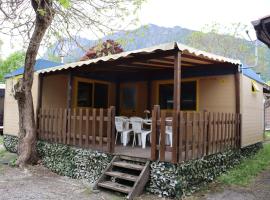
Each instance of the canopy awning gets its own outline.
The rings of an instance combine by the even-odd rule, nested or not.
[[[130,65],[134,65],[142,67],[146,66],[151,67],[157,66],[158,67],[173,67],[174,58],[172,56],[172,52],[180,51],[182,52],[182,56],[181,60],[182,66],[207,65],[207,64],[224,63],[238,65],[242,63],[238,60],[228,58],[203,51],[198,50],[182,44],[175,42],[171,43],[167,43],[147,48],[131,51],[123,52],[121,53],[84,61],[70,63],[63,65],[45,69],[43,69],[36,72],[41,74],[44,73],[53,72],[75,68],[87,66],[94,64],[110,62],[111,61],[116,61],[120,60],[125,61],[117,65],[124,67]],[[151,60],[146,61],[146,59],[137,60],[133,60],[134,62],[125,63],[126,60],[130,60],[133,58],[138,58],[146,55],[153,54],[157,54],[167,52],[171,54],[166,55],[171,57],[167,57],[162,60],[156,60],[154,55]]]

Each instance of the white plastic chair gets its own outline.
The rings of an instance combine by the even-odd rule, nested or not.
[[[143,123],[143,119],[139,117],[132,117],[131,116],[130,121],[132,125],[132,129],[134,133],[133,144],[134,147],[136,140],[136,135],[138,135],[139,145],[142,145],[143,150],[145,147],[146,149],[146,139],[147,135],[152,131],[150,130],[143,130],[142,127]]]
[[[117,139],[120,132],[121,136],[122,139],[123,137],[123,146],[126,146],[128,141],[127,142],[128,138],[128,136],[127,138],[128,134],[133,130],[129,129],[129,125],[128,118],[123,116],[116,116],[115,119],[115,125],[116,131],[115,144],[117,143]]]
[[[172,148],[172,126],[166,126],[165,131],[167,137],[168,135],[169,143],[169,144]],[[166,120],[167,121],[172,121],[172,118],[171,117],[167,117]]]

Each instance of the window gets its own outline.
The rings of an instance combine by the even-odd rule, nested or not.
[[[196,110],[197,108],[197,92],[196,81],[189,81],[185,82],[182,82],[181,85],[181,110]],[[173,84],[159,84],[159,100],[160,108],[163,109],[173,109]]]
[[[107,83],[102,83],[90,80],[83,80],[79,79],[77,82],[77,99],[76,106],[79,107],[86,107],[103,108],[107,108],[108,106],[108,94],[109,88]]]
[[[94,107],[97,108],[107,108],[108,106],[108,85],[106,84],[99,83],[95,83],[94,102]]]
[[[197,104],[196,100],[197,92],[196,81],[192,81],[188,82],[182,82],[181,93],[181,110],[196,110],[196,106]]]
[[[123,108],[129,110],[135,110],[136,104],[136,87],[123,87],[122,90],[122,97],[121,101],[122,105]]]
[[[163,109],[173,109],[173,84],[160,84],[159,87],[159,100],[160,108]]]
[[[77,106],[80,107],[91,107],[92,105],[92,98],[93,84],[91,83],[82,82],[78,82],[78,88],[77,92],[78,90],[77,97]]]

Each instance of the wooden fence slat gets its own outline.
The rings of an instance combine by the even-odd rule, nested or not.
[[[76,127],[77,115],[77,111],[75,107],[73,110],[73,112],[72,121],[73,119],[72,123],[73,121],[72,128],[72,136],[73,140],[72,140],[74,147],[76,144]]]
[[[228,116],[226,112],[224,115],[224,150],[228,149],[227,148],[227,124]]]
[[[203,149],[202,156],[203,156],[207,155],[208,147],[209,149],[208,144],[209,146],[208,142],[209,138],[208,140],[209,137],[208,132],[208,112],[204,112],[203,119]]]
[[[195,150],[196,152],[195,146],[196,148],[196,115],[195,113],[191,113],[192,118],[190,119],[192,119],[191,124],[192,122],[192,141],[191,139],[192,143],[191,141],[192,151],[192,159],[194,159],[196,155],[196,154]]]
[[[39,131],[40,137],[43,141],[45,138],[45,122],[44,109],[40,109],[40,115],[41,113],[39,121],[41,122],[40,129],[40,133]]]
[[[89,130],[89,109],[86,109],[86,115],[85,113],[86,118],[85,125],[85,146],[88,147],[89,147],[89,135],[90,137]]]
[[[190,150],[189,152],[190,146],[190,137],[192,133],[192,128],[190,118],[190,114],[188,111],[186,114],[186,143],[185,148],[186,146],[185,152],[186,150],[185,154],[186,152],[185,160],[189,160],[190,158]]]
[[[59,143],[63,143],[62,136],[62,130],[63,124],[62,126],[63,120],[63,113],[62,108],[59,109],[58,118],[58,132],[57,130],[58,134],[58,141]]]
[[[44,109],[44,139],[47,140],[48,140],[48,132],[47,134],[48,128],[48,121],[47,116],[48,110],[46,109]]]
[[[227,141],[228,144],[229,149],[231,146],[230,142],[231,140],[231,126],[232,116],[230,112],[229,114],[229,115],[228,119],[229,117],[228,122],[228,143]]]
[[[220,144],[221,146],[220,139],[220,123],[221,125],[220,120],[220,116],[221,116],[219,112],[217,114],[217,122],[216,120],[217,125],[217,129],[215,130],[217,130],[216,135],[217,135],[216,140],[217,138],[216,142],[217,152],[220,152]]]
[[[221,113],[220,128],[221,128],[220,132],[221,130],[220,136],[221,134],[220,141],[221,139],[220,151],[223,151],[224,149],[225,144],[224,143],[224,132],[225,126],[223,125],[225,125],[224,121],[225,123],[224,116],[225,118],[224,113]]]
[[[62,130],[62,140],[63,144],[66,144],[67,134],[67,118],[68,112],[67,114],[67,109],[64,109],[63,115]]]
[[[103,112],[103,109],[101,108],[99,112],[99,147],[102,151],[103,143],[103,138],[102,140],[103,136],[103,119],[104,121],[103,116],[104,116]]]
[[[165,161],[165,147],[166,135],[165,131],[166,133],[166,113],[163,109],[161,112],[160,129],[160,138],[159,143],[160,149],[159,147],[160,155],[160,161]]]
[[[53,140],[53,109],[51,108],[50,107],[48,116],[49,118],[49,129],[48,133],[49,135],[49,141],[52,142]]]
[[[92,118],[93,116],[92,123],[92,144],[95,149],[96,141],[96,110],[97,109],[93,108],[92,113]]]
[[[67,143],[68,145],[72,143],[70,142],[71,140],[71,122],[72,124],[71,119],[71,109],[68,109],[68,114],[67,119],[68,117],[67,122],[68,122],[67,129]]]
[[[107,146],[108,152],[111,152],[111,144],[109,143],[113,142],[111,136],[112,129],[111,128],[111,110],[112,112],[111,108],[109,108],[107,114],[107,120],[108,118],[107,123]]]
[[[54,135],[53,133],[54,137],[54,142],[57,143],[58,135],[58,122],[59,124],[58,119],[58,111],[57,113],[58,109],[54,109],[54,126],[53,131],[54,129]]]
[[[208,155],[212,154],[214,152],[213,147],[213,142],[214,138],[213,133],[213,113],[209,113],[208,129],[208,146],[209,146],[207,154]]]
[[[177,163],[178,161],[178,129],[179,131],[178,126],[178,115],[177,111],[173,111],[173,115],[172,128],[172,135],[173,133],[172,138],[172,163]]]
[[[82,121],[83,117],[82,114],[83,116],[83,111],[81,107],[79,110],[79,131],[78,129],[79,135],[79,146],[82,147],[82,137],[83,139],[82,130],[82,125],[83,119]]]
[[[234,124],[235,116],[236,115],[232,114],[231,128],[231,147],[234,147]]]
[[[203,139],[203,115],[200,111],[198,114],[198,144],[197,148],[198,150],[197,154],[197,158],[200,158],[202,156],[203,146],[203,141],[202,143]]]
[[[179,151],[178,149],[179,153],[179,162],[182,162],[183,160],[183,137],[185,133],[184,130],[184,125],[183,112],[181,111],[179,111],[179,123],[178,121],[179,127]]]

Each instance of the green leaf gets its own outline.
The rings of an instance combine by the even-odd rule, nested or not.
[[[66,9],[70,7],[70,1],[68,0],[58,0],[61,5],[65,8],[66,8]]]

